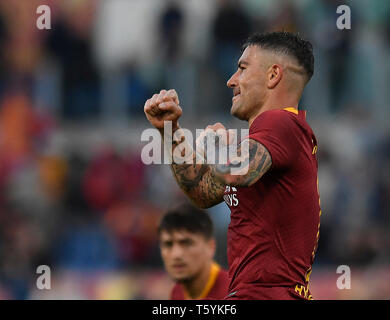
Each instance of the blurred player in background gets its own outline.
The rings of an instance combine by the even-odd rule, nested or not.
[[[169,297],[173,300],[196,299],[223,299],[227,294],[229,281],[227,271],[223,269],[213,260],[216,248],[216,244],[213,234],[213,225],[212,221],[206,212],[195,207],[189,204],[183,204],[167,212],[161,220],[158,230],[160,242],[160,249],[165,268],[169,274],[176,282]]]
[[[311,44],[298,36],[287,32],[275,32],[263,34],[253,34],[247,41],[238,63],[238,69],[226,83],[233,91],[231,115],[249,122],[249,135],[241,143],[241,161],[231,161],[226,164],[195,164],[196,152],[193,152],[193,163],[173,163],[171,167],[177,183],[194,204],[203,209],[225,201],[231,210],[231,220],[228,230],[228,257],[230,281],[228,299],[312,299],[309,289],[309,279],[319,236],[320,209],[317,176],[318,167],[316,158],[317,144],[313,131],[306,121],[306,111],[298,110],[298,105],[304,89],[314,72],[314,59]],[[163,133],[164,121],[171,121],[173,132],[181,130],[178,120],[182,113],[177,94],[174,90],[163,90],[145,103],[144,111],[151,124]],[[243,163],[247,170],[240,175],[232,174],[234,168]],[[221,123],[208,126],[209,130],[225,129]],[[173,152],[179,143],[173,138],[172,146]],[[243,149],[244,141],[249,147],[249,153]],[[188,144],[185,148],[193,148]]]

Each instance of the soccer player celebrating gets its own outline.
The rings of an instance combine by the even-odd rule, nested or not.
[[[170,275],[176,282],[170,295],[172,300],[197,299],[222,299],[227,295],[229,281],[227,271],[223,269],[213,260],[216,247],[215,239],[213,237],[213,225],[212,221],[206,212],[188,204],[183,204],[167,212],[161,220],[158,230],[160,242],[160,249],[165,268]]]
[[[314,61],[311,44],[298,36],[287,32],[276,32],[263,34],[253,34],[247,41],[238,63],[238,69],[226,83],[233,91],[231,114],[249,123],[249,135],[241,141],[240,148],[247,142],[250,152],[242,152],[240,159],[247,167],[240,175],[231,172],[239,163],[230,160],[227,165],[200,163],[172,163],[171,167],[177,183],[194,204],[202,208],[213,206],[234,195],[235,201],[226,201],[231,211],[231,220],[228,230],[229,293],[226,298],[231,299],[311,299],[309,288],[309,279],[318,241],[321,211],[319,201],[317,172],[318,168],[316,156],[317,146],[316,138],[306,120],[306,112],[297,108],[304,88],[313,75]],[[145,103],[144,111],[151,124],[163,133],[164,121],[171,121],[173,133],[181,129],[177,121],[182,114],[177,93],[173,90],[163,90]],[[208,126],[209,130],[225,129],[221,123]],[[177,141],[173,138],[172,151],[177,147]]]

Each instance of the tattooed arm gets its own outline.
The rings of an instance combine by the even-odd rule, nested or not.
[[[272,164],[271,156],[265,147],[258,142],[252,139],[248,139],[240,145],[238,152],[239,157],[235,162],[232,158],[229,164],[195,164],[195,157],[193,164],[172,164],[171,166],[175,177],[180,187],[197,206],[204,208],[210,207],[223,201],[224,190],[226,185],[245,187],[251,186],[255,183],[268,171]]]
[[[241,156],[237,163],[233,162],[228,165],[218,165],[196,164],[195,157],[197,156],[193,152],[194,160],[192,164],[186,163],[181,164],[173,163],[171,166],[174,176],[178,184],[195,205],[204,208],[210,207],[223,201],[224,190],[226,185],[241,186],[249,186],[256,182],[271,166],[271,159],[267,150],[259,143],[253,140],[249,139],[249,153],[245,157],[245,152],[241,152]],[[183,111],[179,105],[179,99],[175,90],[161,90],[159,94],[155,94],[152,98],[147,100],[144,107],[144,111],[149,122],[163,134],[164,122],[171,121],[173,132],[179,129],[178,121]],[[231,174],[235,166],[243,167],[242,175],[235,175]],[[207,128],[215,131],[219,129],[224,129],[222,124],[218,123]],[[177,146],[177,142],[173,142],[172,147],[172,152]]]
[[[206,208],[222,202],[224,193],[225,185],[212,177],[210,168],[206,165],[200,164],[196,164],[196,161],[193,161],[194,165],[186,163],[180,164],[173,163],[171,166],[174,176],[178,184],[195,205],[199,207]],[[180,128],[178,120],[182,114],[182,110],[179,104],[179,99],[176,90],[161,90],[159,94],[154,94],[151,98],[147,100],[144,106],[144,111],[147,118],[154,127],[159,130],[164,140],[164,124],[166,121],[171,122],[173,132]],[[172,141],[172,152],[177,146],[177,142]],[[219,127],[214,125],[209,128]],[[192,150],[192,145],[190,149]],[[194,155],[195,160],[195,152]]]
[[[231,159],[230,163],[225,165],[219,164],[210,166],[212,174],[215,180],[228,185],[240,187],[247,187],[252,185],[255,183],[268,171],[272,164],[272,159],[267,149],[260,143],[252,139],[247,139],[241,143],[239,153],[240,157],[235,161]],[[247,148],[243,148],[246,143]]]
[[[212,176],[211,166],[204,164],[196,164],[196,155],[193,151],[193,164],[185,164],[187,163],[180,164],[172,163],[171,168],[174,176],[177,182],[180,187],[195,205],[201,208],[208,208],[222,202],[225,188],[225,184]],[[177,146],[177,142],[174,141],[172,151]]]

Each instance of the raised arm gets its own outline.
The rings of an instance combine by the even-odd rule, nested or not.
[[[202,208],[207,208],[222,202],[225,188],[225,184],[212,176],[211,169],[207,164],[196,164],[196,154],[192,151],[192,146],[188,145],[191,150],[193,157],[193,164],[184,163],[182,164],[172,163],[171,168],[174,176],[179,186],[195,205]],[[144,111],[150,123],[159,130],[164,140],[164,121],[172,121],[172,131],[174,132],[179,129],[178,120],[182,113],[182,110],[179,105],[179,100],[175,90],[162,90],[159,94],[155,94],[151,99],[147,100],[144,107]],[[179,143],[172,138],[172,154]]]
[[[265,147],[260,143],[252,139],[246,139],[240,145],[238,149],[238,156],[233,159],[229,159],[229,164],[197,164],[196,155],[191,145],[187,143],[186,148],[192,158],[191,163],[185,163],[179,164],[174,161],[171,165],[172,172],[179,186],[195,205],[202,208],[207,208],[222,202],[226,185],[241,187],[247,187],[252,185],[256,182],[268,171],[272,164],[271,156]],[[172,132],[180,130],[178,119],[182,113],[176,92],[173,90],[166,91],[162,90],[159,95],[155,95],[146,102],[144,109],[146,115],[148,119],[160,132],[164,140],[164,121],[172,121]],[[216,124],[207,128],[214,131],[221,130],[227,130],[220,124]],[[176,147],[183,142],[172,139],[172,152],[174,155]]]
[[[252,139],[246,139],[239,145],[237,157],[229,159],[228,164],[195,164],[195,157],[192,164],[172,164],[172,169],[178,183],[182,189],[194,202],[197,205],[204,208],[217,204],[223,200],[224,190],[226,185],[240,187],[247,187],[251,186],[259,180],[270,168],[272,164],[272,159],[267,149],[260,143]]]

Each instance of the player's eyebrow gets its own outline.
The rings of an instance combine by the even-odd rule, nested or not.
[[[160,243],[160,245],[165,246],[172,246],[173,242],[172,240],[161,240]]]
[[[243,66],[244,65],[248,65],[249,63],[248,62],[244,60],[240,60],[237,65],[238,67],[239,68]]]
[[[194,241],[190,238],[186,238],[178,240],[179,243],[182,244],[189,244],[193,242]]]

